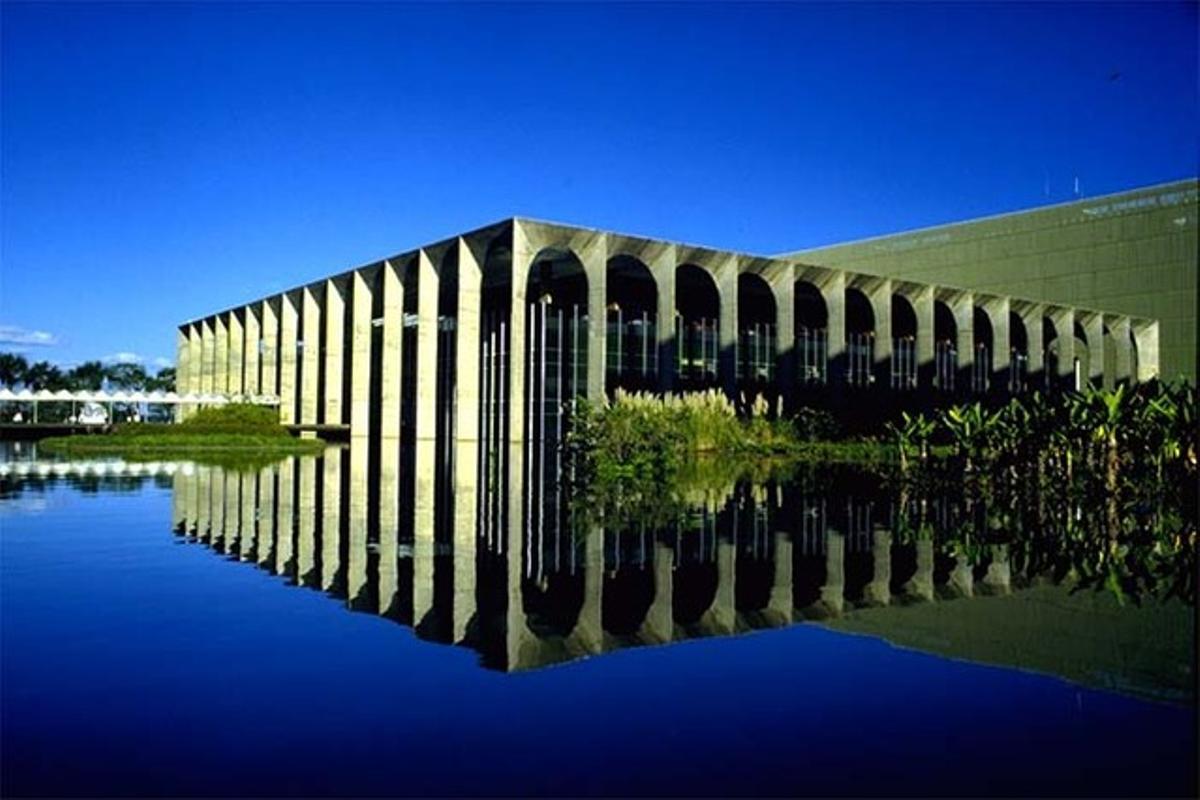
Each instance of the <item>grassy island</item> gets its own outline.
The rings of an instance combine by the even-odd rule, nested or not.
[[[113,455],[134,459],[186,458],[196,460],[218,460],[224,463],[243,461],[269,461],[288,456],[320,453],[326,447],[322,441],[296,438],[278,422],[278,414],[275,409],[245,404],[233,404],[222,407],[202,409],[179,424],[127,423],[117,425],[111,433],[46,438],[38,446],[50,453],[69,456]]]

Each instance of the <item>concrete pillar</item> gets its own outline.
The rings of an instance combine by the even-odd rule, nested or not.
[[[993,594],[1009,594],[1011,590],[1011,566],[1007,545],[999,544],[992,547],[992,558],[984,577],[983,582]]]
[[[932,601],[934,597],[934,565],[935,561],[932,538],[921,538],[915,543],[916,555],[916,572],[904,588],[906,593],[911,597],[919,598],[926,601]]]
[[[185,389],[180,390],[194,394],[201,393],[203,385],[203,360],[202,325],[193,324],[188,326],[189,356],[189,369],[186,375]],[[189,414],[195,411],[195,405],[189,405]]]
[[[210,502],[209,519],[209,543],[212,548],[224,553],[225,521],[225,476],[224,469],[215,466],[210,472],[210,481],[211,487],[209,497]]]
[[[928,392],[932,390],[936,373],[935,354],[935,299],[933,287],[924,287],[908,298],[913,307],[917,322],[916,339],[916,352],[918,387],[920,391]]]
[[[351,279],[352,325],[351,348],[351,366],[350,415],[351,437],[369,437],[370,410],[370,391],[372,320],[372,274],[357,269]]]
[[[256,560],[259,566],[268,567],[273,563],[277,508],[275,500],[276,494],[276,469],[274,464],[261,469],[257,474],[258,497],[258,530],[256,554]]]
[[[535,253],[520,222],[513,225],[512,254],[511,311],[508,328],[507,363],[503,366],[508,372],[507,431],[500,431],[500,435],[507,438],[508,476],[507,487],[501,482],[501,491],[507,488],[507,528],[512,541],[520,542],[524,511],[523,498],[524,453],[525,421],[526,313],[526,284]],[[517,545],[509,554],[509,561],[517,561],[515,568],[510,564],[510,593],[512,590],[512,575],[516,574],[519,585],[521,547]],[[510,618],[515,618],[521,608],[512,609],[510,600]]]
[[[322,460],[322,500],[321,567],[320,586],[323,591],[330,592],[336,587],[340,563],[341,489],[341,464],[342,458],[340,450],[328,450]]]
[[[795,273],[789,266],[771,278],[770,284],[776,307],[776,374],[775,385],[789,406],[797,391],[797,378],[795,340]]]
[[[599,236],[592,245],[578,254],[587,276],[588,345],[587,356],[587,399],[593,403],[603,403],[606,396],[605,388],[607,363],[606,358],[607,334],[607,237]]]
[[[575,627],[568,637],[567,648],[573,657],[603,652],[604,638],[602,617],[603,605],[604,557],[603,552],[604,530],[597,526],[591,526],[585,534],[583,566],[584,578],[584,592],[583,601]]]
[[[714,277],[717,285],[720,304],[718,339],[718,373],[720,384],[729,398],[736,399],[737,393],[738,294],[739,263],[736,256],[730,255],[718,268]]]
[[[639,633],[639,639],[646,643],[658,644],[670,642],[674,637],[673,592],[674,549],[663,542],[655,541],[653,551],[654,589],[654,597]]]
[[[957,370],[955,385],[957,393],[967,393],[971,391],[975,349],[974,342],[974,299],[971,293],[961,292],[953,294],[948,303],[955,320],[956,330]]]
[[[1136,347],[1137,381],[1142,382],[1151,381],[1159,376],[1159,322],[1137,322],[1132,324],[1134,341]]]
[[[890,386],[891,374],[891,360],[893,348],[893,332],[891,308],[892,292],[892,282],[884,278],[874,289],[865,291],[870,302],[875,319],[874,371],[875,387],[886,388]]]
[[[295,533],[295,488],[296,458],[287,458],[278,464],[277,507],[274,569],[276,574],[291,577],[294,564],[293,538]]]
[[[344,354],[344,336],[346,319],[345,304],[346,280],[326,280],[324,291],[324,306],[323,313],[325,321],[324,352],[324,403],[321,412],[321,421],[329,426],[343,423],[343,381],[345,373]]]
[[[892,531],[877,524],[873,529],[872,544],[873,574],[872,579],[866,586],[864,590],[864,598],[869,604],[877,606],[886,606],[890,604],[891,560]]]
[[[383,616],[394,616],[398,609],[399,574],[398,569],[398,508],[396,504],[399,483],[398,462],[393,459],[382,465],[379,478],[381,501],[387,497],[391,502],[381,502],[377,578],[378,598],[377,613]],[[351,438],[348,517],[349,541],[366,540],[367,520],[368,475],[367,436]]]
[[[195,465],[185,464],[179,469],[187,477],[184,486],[184,511],[186,520],[184,534],[196,535],[197,522],[199,514],[199,470]]]
[[[1051,309],[1049,315],[1055,329],[1055,345],[1058,361],[1058,373],[1056,377],[1058,385],[1062,388],[1074,389],[1074,361],[1075,357],[1074,316],[1073,310],[1068,308]]]
[[[195,534],[197,539],[203,542],[208,540],[211,521],[212,468],[204,465],[196,465],[196,507],[193,514],[196,523]]]
[[[827,378],[830,384],[845,385],[847,378],[847,340],[845,308],[846,304],[846,273],[837,271],[819,288],[826,307],[827,315]]]
[[[404,315],[404,270],[416,268],[411,262],[406,265],[396,262],[387,261],[381,266],[382,324],[380,368],[380,472],[389,476],[389,481],[381,486],[380,507],[381,530],[385,530],[388,536],[394,537],[398,531],[402,408],[402,358]],[[422,410],[419,405],[426,400],[418,385],[418,415]],[[430,394],[427,414],[434,415],[433,398]]]
[[[172,474],[172,529],[177,533],[186,533],[187,517],[186,494],[186,486],[190,480],[181,467]]]
[[[1085,333],[1088,352],[1088,374],[1080,377],[1093,387],[1102,387],[1104,375],[1104,340],[1103,317],[1098,313],[1089,313],[1080,316],[1080,321]]]
[[[793,543],[787,531],[775,531],[774,536],[774,575],[768,603],[771,625],[787,625],[793,620]]]
[[[949,580],[950,587],[958,594],[963,597],[972,597],[974,593],[974,575],[973,568],[964,554],[957,554],[955,566],[951,572]]]
[[[1045,361],[1042,344],[1044,335],[1044,308],[1040,306],[1025,307],[1018,313],[1024,325],[1028,344],[1027,383],[1030,387],[1036,387],[1040,391],[1045,384]]]
[[[718,541],[716,554],[718,577],[718,583],[713,605],[705,616],[709,620],[705,630],[711,634],[727,635],[734,632],[736,621],[736,544],[723,538]]]
[[[285,292],[281,297],[280,316],[279,388],[280,404],[280,423],[285,424],[295,424],[297,420],[298,369],[297,354],[299,327],[300,291]]]
[[[240,477],[235,470],[225,470],[225,493],[224,534],[223,539],[225,552],[232,555],[240,549]]]
[[[280,298],[270,298],[261,302],[261,328],[262,342],[260,390],[264,395],[279,396],[278,370],[279,346],[279,332]]]
[[[239,560],[245,561],[250,559],[252,553],[256,552],[256,512],[257,508],[256,475],[251,472],[236,473],[239,484],[239,491],[241,515],[239,525]]]
[[[214,387],[214,376],[216,347],[214,327],[214,320],[210,318],[201,322],[202,358],[201,381],[200,392],[204,394],[212,394]]]
[[[660,391],[669,392],[675,388],[677,377],[677,345],[675,340],[676,298],[676,272],[678,265],[677,251],[674,244],[666,247],[654,257],[648,265],[655,282],[656,290],[656,338],[658,373],[658,384]]]
[[[217,315],[215,319],[215,342],[213,380],[213,391],[218,394],[226,394],[229,390],[229,316],[228,312]]]
[[[244,394],[245,350],[245,330],[243,312],[240,308],[229,312],[227,384],[227,393],[235,396]]]
[[[245,393],[254,396],[261,394],[260,357],[261,326],[260,321],[261,307],[257,304],[244,307],[245,328],[244,367],[243,389]]]
[[[1129,384],[1133,378],[1132,369],[1133,361],[1130,318],[1122,317],[1110,317],[1109,324],[1110,335],[1112,336],[1115,350],[1114,371],[1111,376],[1106,376],[1105,384],[1115,387],[1121,384]]]
[[[1011,300],[1007,297],[989,299],[985,302],[984,309],[992,326],[993,342],[991,383],[993,391],[1007,394],[1010,380],[1011,358],[1011,337],[1010,322]]]
[[[830,528],[826,535],[826,552],[825,579],[820,590],[820,600],[826,611],[834,616],[840,616],[844,609],[845,595],[844,560],[845,554],[845,538],[842,532]]]
[[[305,286],[301,292],[303,306],[302,325],[303,346],[301,352],[303,362],[300,379],[300,424],[309,425],[318,423],[318,415],[320,387],[321,343],[321,287]]]
[[[417,323],[415,371],[416,398],[414,482],[414,537],[433,539],[435,519],[436,429],[438,308],[440,277],[428,253],[422,248],[417,257]]]
[[[191,367],[190,363],[191,353],[189,337],[190,326],[185,326],[177,331],[176,385],[176,391],[181,394],[187,393]],[[181,404],[174,407],[175,422],[181,421],[189,414],[189,409],[185,405]]]
[[[309,457],[297,458],[299,476],[297,497],[298,515],[297,522],[296,569],[296,580],[299,585],[312,586],[319,585],[318,577],[315,573],[316,561],[317,481],[316,459]]]
[[[454,570],[453,577],[452,637],[455,644],[464,641],[467,637],[470,622],[476,613],[476,532],[478,499],[476,477],[473,470],[476,461],[478,441],[460,440],[455,446],[454,459],[456,474],[453,498],[454,503],[452,541]],[[465,462],[472,464],[472,470],[468,475],[460,466]],[[463,261],[460,256],[460,270]]]

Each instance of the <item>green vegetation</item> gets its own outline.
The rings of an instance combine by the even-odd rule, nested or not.
[[[295,438],[278,422],[278,410],[246,404],[231,404],[224,407],[201,409],[182,423],[169,425],[146,423],[130,423],[118,425],[111,434],[56,437],[41,440],[39,447],[51,453],[72,456],[117,455],[136,460],[170,458],[184,458],[227,466],[252,466],[268,464],[285,456],[321,453],[325,446],[322,441]]]

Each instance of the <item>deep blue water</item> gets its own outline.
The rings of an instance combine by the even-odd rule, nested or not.
[[[0,500],[0,749],[4,795],[634,794],[713,795],[742,794],[1088,794],[1190,794],[1196,789],[1195,705],[1157,703],[1074,685],[1059,677],[953,660],[810,624],[625,649],[517,673],[485,668],[476,649],[423,640],[408,626],[372,613],[350,613],[345,602],[219,552],[174,531],[172,485],[170,479],[132,481],[122,489],[52,481],[35,489],[12,482]]]

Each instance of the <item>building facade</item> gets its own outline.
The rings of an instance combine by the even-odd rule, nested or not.
[[[1080,305],[1159,320],[1160,369],[1164,379],[1186,378],[1195,383],[1197,375],[1198,218],[1200,214],[1197,179],[1189,179],[1058,205],[800,251],[789,257],[824,265],[922,282],[945,281],[977,291],[1037,298],[1049,302]]]

